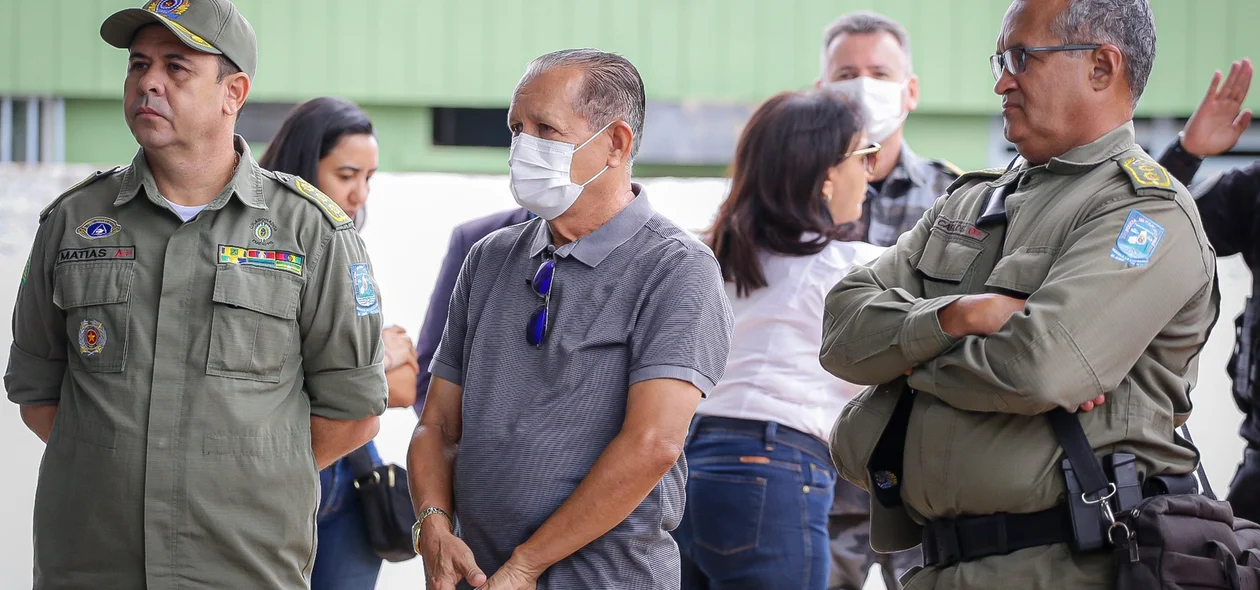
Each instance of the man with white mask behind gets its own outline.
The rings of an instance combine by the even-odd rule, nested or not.
[[[822,46],[822,72],[816,85],[845,95],[864,110],[867,138],[882,145],[860,220],[851,226],[848,238],[892,247],[901,234],[912,228],[962,171],[947,161],[922,158],[909,149],[903,138],[903,127],[908,114],[917,108],[919,99],[918,78],[913,74],[909,36],[902,25],[882,15],[870,12],[856,12],[842,15],[825,30]],[[900,588],[896,577],[923,560],[919,549],[893,554],[876,554],[869,542],[869,494],[842,479],[837,482],[829,523],[833,562],[828,589],[833,590],[857,590],[863,586],[867,572],[876,561],[881,564],[885,585],[890,589]]]
[[[472,246],[457,279],[443,336],[431,363],[432,382],[409,452],[411,494],[418,521],[412,531],[431,589],[452,590],[461,583],[487,590],[598,588],[679,589],[680,551],[669,533],[682,517],[687,466],[681,450],[699,399],[713,387],[725,368],[733,319],[718,264],[708,248],[653,210],[642,187],[631,181],[631,165],[643,126],[645,99],[642,80],[631,62],[613,54],[590,49],[556,51],[532,61],[514,92],[507,120],[513,139],[509,165],[511,190],[518,203],[538,217],[494,232]]]
[[[908,114],[917,108],[919,100],[918,78],[913,74],[909,36],[900,24],[882,15],[870,12],[854,12],[839,17],[824,33],[822,48],[822,71],[816,85],[841,93],[862,106],[867,123],[867,138],[882,145],[878,165],[870,183],[862,217],[852,228],[850,239],[865,241],[881,246],[892,246],[903,232],[910,230],[924,213],[962,171],[947,161],[921,158],[909,149],[903,139],[903,126]]]

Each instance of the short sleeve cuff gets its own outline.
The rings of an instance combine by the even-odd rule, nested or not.
[[[353,421],[381,415],[385,411],[388,399],[388,387],[382,362],[354,369],[308,373],[305,377],[305,388],[310,398],[312,415],[334,420]]]
[[[439,377],[454,384],[462,387],[463,383],[463,374],[462,370],[453,366],[444,363],[434,358],[430,366],[430,373],[434,376]]]
[[[8,398],[11,402],[21,405],[33,406],[58,404],[60,400],[61,386],[67,370],[67,362],[63,360],[48,360],[25,353],[14,343],[10,348],[9,368],[4,379]]]
[[[714,381],[692,368],[672,365],[656,365],[636,369],[629,374],[628,385],[652,379],[667,378],[688,382],[700,390],[701,394],[706,397],[715,385]]]
[[[908,313],[898,337],[898,344],[909,361],[917,365],[932,359],[944,352],[958,340],[944,332],[940,324],[938,314],[939,310],[960,299],[962,295],[934,298],[921,301]]]

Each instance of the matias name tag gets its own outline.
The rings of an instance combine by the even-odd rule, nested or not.
[[[59,250],[57,264],[76,262],[85,262],[103,260],[135,260],[135,246],[108,246],[106,247],[65,249]]]

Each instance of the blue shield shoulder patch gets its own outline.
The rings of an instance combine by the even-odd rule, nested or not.
[[[1133,267],[1144,267],[1149,263],[1165,231],[1163,227],[1136,210],[1132,210],[1126,220],[1109,257]]]
[[[349,269],[354,291],[355,309],[357,316],[371,315],[380,313],[379,299],[376,287],[372,278],[368,263],[351,263]]]

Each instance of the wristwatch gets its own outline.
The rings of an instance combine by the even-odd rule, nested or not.
[[[420,546],[421,536],[421,527],[426,518],[435,514],[439,514],[445,517],[451,525],[453,532],[454,528],[454,523],[453,519],[449,513],[437,507],[429,507],[422,511],[417,516],[417,520],[412,528],[413,548],[417,554],[421,554]]]

